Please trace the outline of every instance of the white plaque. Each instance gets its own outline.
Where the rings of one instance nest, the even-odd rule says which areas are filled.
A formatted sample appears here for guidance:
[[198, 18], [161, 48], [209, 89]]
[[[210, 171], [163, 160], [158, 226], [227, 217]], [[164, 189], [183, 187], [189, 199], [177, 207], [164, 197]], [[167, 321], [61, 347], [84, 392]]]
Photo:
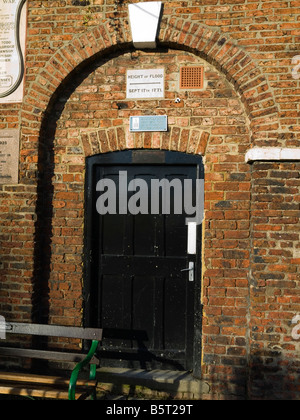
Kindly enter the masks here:
[[19, 130], [15, 129], [9, 129], [5, 130], [0, 130], [0, 184], [17, 184], [18, 182], [19, 153]]
[[140, 2], [133, 4], [129, 4], [129, 11], [130, 23], [132, 34], [134, 46], [137, 48], [156, 48], [156, 37], [157, 37], [159, 21], [161, 16], [162, 2], [160, 1], [152, 1], [148, 2]]
[[23, 98], [24, 64], [24, 56], [26, 36], [26, 21], [27, 7], [24, 6], [26, 0], [0, 0], [0, 103], [11, 103], [22, 102]]
[[149, 69], [145, 70], [127, 70], [127, 99], [141, 99], [158, 98], [156, 99], [164, 98], [165, 92], [165, 80], [164, 69]]

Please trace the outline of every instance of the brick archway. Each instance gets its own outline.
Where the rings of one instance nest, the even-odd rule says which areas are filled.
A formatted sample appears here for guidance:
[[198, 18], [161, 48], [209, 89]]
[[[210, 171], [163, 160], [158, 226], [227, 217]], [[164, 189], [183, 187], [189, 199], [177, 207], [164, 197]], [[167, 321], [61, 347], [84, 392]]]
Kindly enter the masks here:
[[[38, 218], [35, 227], [35, 297], [33, 314], [37, 313], [37, 321], [81, 323], [82, 291], [82, 279], [84, 183], [85, 157], [101, 153], [129, 148], [158, 148], [206, 155], [206, 235], [203, 239], [204, 255], [203, 283], [204, 287], [202, 299], [207, 311], [203, 319], [204, 333], [203, 351], [205, 355], [203, 372], [210, 376], [211, 361], [215, 359], [209, 344], [212, 336], [218, 332], [219, 324], [224, 322], [224, 330], [228, 338], [228, 346], [233, 346], [230, 335], [246, 335], [239, 325], [247, 325], [245, 311], [248, 288], [248, 270], [250, 258], [249, 226], [250, 220], [250, 168], [244, 162], [244, 153], [250, 146], [250, 133], [253, 140], [266, 135], [275, 128], [271, 123], [268, 129], [260, 122], [260, 109], [272, 120], [277, 115], [273, 107], [265, 109], [263, 102], [268, 100], [271, 105], [273, 100], [266, 81], [249, 57], [234, 44], [220, 35], [197, 25], [187, 24], [181, 26], [180, 22], [163, 22], [159, 38], [160, 46], [181, 50], [204, 59], [223, 72], [235, 86], [230, 86], [243, 113], [245, 108], [251, 122], [252, 134], [246, 121], [244, 131], [233, 132], [226, 119], [227, 128], [214, 135], [195, 124], [190, 128], [178, 125], [170, 125], [170, 132], [159, 135], [140, 132], [133, 137], [123, 126], [77, 130], [76, 144], [64, 139], [62, 134], [55, 154], [54, 143], [57, 127], [56, 112], [64, 109], [59, 100], [68, 98], [68, 94], [65, 90], [71, 85], [72, 77], [83, 72], [82, 80], [98, 58], [109, 58], [112, 53], [121, 56], [133, 50], [130, 37], [127, 32], [117, 40], [107, 27], [102, 26], [78, 37], [69, 45], [56, 53], [40, 72], [28, 93], [23, 113], [23, 159], [29, 167], [30, 153], [37, 154], [33, 147], [39, 145], [39, 178], [36, 212]], [[226, 329], [226, 317], [221, 314], [220, 307], [224, 307], [227, 316], [233, 312], [237, 318], [237, 328]], [[82, 154], [62, 156], [57, 150], [64, 148], [77, 148], [83, 147]], [[244, 356], [246, 350], [243, 341], [231, 350]], [[222, 143], [218, 142], [218, 134], [229, 137]], [[42, 282], [37, 276], [43, 274]]]
[[[32, 160], [38, 153], [39, 175], [36, 209], [38, 217], [35, 227], [36, 234], [35, 253], [35, 277], [42, 271], [47, 273], [44, 279], [46, 291], [51, 277], [56, 281], [55, 276], [68, 279], [70, 268], [74, 270], [74, 264], [69, 265], [62, 255], [58, 255], [58, 270], [51, 260], [51, 252], [42, 252], [42, 245], [50, 250], [52, 245], [57, 248], [61, 246], [48, 236], [46, 243], [44, 234], [53, 230], [53, 218], [56, 213], [63, 214], [64, 209], [70, 209], [71, 213], [82, 215], [83, 198], [82, 191], [65, 190], [65, 185], [55, 186], [57, 178], [61, 182], [77, 182], [81, 189], [83, 185], [82, 175], [84, 171], [83, 158], [94, 154], [129, 148], [158, 148], [205, 155], [209, 144], [211, 148], [207, 154], [206, 166], [208, 175], [206, 179], [208, 219], [215, 220], [212, 224], [216, 237], [206, 241], [211, 241], [213, 247], [219, 247], [220, 241], [218, 236], [223, 229], [225, 220], [228, 236], [237, 234], [230, 231], [241, 229], [248, 230], [249, 214], [248, 207], [243, 213], [243, 202], [250, 199], [249, 167], [244, 164], [243, 152], [249, 149], [250, 144], [242, 145], [237, 155], [236, 143], [225, 144], [220, 148], [210, 132], [196, 126], [190, 129], [178, 125], [170, 127], [170, 131], [160, 136], [147, 133], [137, 134], [134, 139], [124, 127], [89, 130], [79, 130], [83, 148], [83, 156], [73, 158], [74, 166], [79, 168], [76, 176], [72, 172], [66, 173], [61, 168], [59, 176], [54, 172], [55, 158], [53, 147], [54, 134], [57, 128], [54, 116], [60, 106], [59, 99], [68, 96], [66, 90], [72, 83], [73, 76], [89, 74], [94, 62], [100, 58], [106, 60], [114, 53], [119, 56], [133, 50], [131, 36], [124, 26], [116, 38], [114, 29], [107, 25], [102, 25], [86, 33], [78, 35], [69, 45], [56, 52], [40, 72], [28, 91], [23, 109], [22, 119], [23, 123], [22, 170], [21, 177], [30, 178], [37, 176], [36, 172], [32, 170]], [[238, 101], [243, 103], [251, 123], [252, 132], [246, 131], [240, 134], [252, 135], [252, 141], [268, 135], [275, 128], [277, 115], [271, 93], [266, 80], [249, 56], [232, 42], [220, 34], [197, 24], [187, 23], [165, 19], [159, 37], [160, 46], [191, 53], [211, 63], [220, 69], [234, 83]], [[239, 267], [240, 261], [235, 262], [236, 255], [229, 252], [221, 259], [219, 250], [214, 254], [207, 254], [206, 275], [210, 283], [219, 276], [223, 277], [227, 275], [226, 267]], [[82, 233], [78, 230], [75, 219], [74, 225], [67, 228], [57, 228], [58, 232], [71, 233], [73, 242], [76, 234], [81, 248]], [[260, 120], [262, 112], [275, 124], [270, 124], [267, 130]], [[223, 174], [227, 171], [230, 172], [230, 192]], [[228, 243], [224, 241], [224, 247], [237, 246], [237, 241]], [[73, 276], [80, 285], [81, 272]], [[238, 259], [248, 259], [248, 255], [240, 253]], [[264, 100], [270, 104], [270, 108], [264, 108]], [[242, 218], [242, 222], [231, 222], [238, 217]], [[232, 131], [226, 130], [223, 134], [231, 135]], [[78, 208], [72, 209], [77, 199]], [[38, 293], [41, 287], [36, 280]], [[232, 205], [228, 200], [237, 200]], [[46, 200], [43, 196], [46, 190], [47, 194]], [[212, 245], [207, 242], [207, 249]], [[80, 298], [76, 304], [80, 306]], [[248, 243], [242, 246], [248, 248]], [[64, 248], [58, 252], [64, 253]], [[218, 156], [214, 156], [217, 149]]]
[[[259, 139], [266, 138], [275, 139], [279, 124], [278, 110], [266, 78], [256, 62], [235, 42], [225, 37], [221, 32], [213, 30], [200, 24], [167, 17], [163, 19], [158, 41], [160, 46], [164, 46], [191, 52], [211, 63], [232, 83], [239, 94], [249, 117], [252, 131], [252, 142], [259, 144]], [[118, 25], [118, 34], [112, 25], [107, 23], [77, 36], [66, 46], [57, 51], [45, 65], [31, 86], [26, 96], [22, 114], [22, 121], [24, 121], [23, 142], [28, 136], [38, 138], [40, 128], [44, 117], [50, 110], [58, 89], [66, 83], [74, 73], [78, 73], [88, 66], [95, 57], [108, 57], [114, 51], [133, 49], [131, 35], [127, 25]]]
[[83, 133], [81, 136], [84, 153], [86, 157], [102, 153], [127, 149], [144, 148], [154, 148], [177, 151], [189, 153], [205, 155], [206, 148], [211, 134], [202, 130], [181, 128], [177, 127], [171, 127], [169, 132], [159, 135], [155, 133], [136, 133], [132, 137], [124, 127], [117, 127], [119, 128], [101, 129], [93, 132]]

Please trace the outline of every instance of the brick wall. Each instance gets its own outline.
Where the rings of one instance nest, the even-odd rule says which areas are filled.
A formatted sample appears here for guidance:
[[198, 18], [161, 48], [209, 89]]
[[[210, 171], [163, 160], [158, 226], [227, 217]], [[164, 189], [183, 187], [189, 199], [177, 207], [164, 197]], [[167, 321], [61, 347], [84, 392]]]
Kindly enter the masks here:
[[299, 391], [299, 382], [297, 372], [299, 368], [299, 343], [293, 339], [291, 319], [299, 312], [299, 199], [300, 178], [299, 164], [289, 163], [255, 163], [253, 167], [252, 180], [252, 233], [253, 241], [251, 291], [251, 374], [254, 396], [296, 398]]
[[[202, 370], [204, 379], [210, 384], [211, 393], [203, 398], [299, 398], [299, 342], [292, 337], [292, 318], [300, 312], [299, 283], [299, 164], [290, 162], [245, 164], [245, 153], [252, 146], [298, 147], [300, 139], [299, 98], [299, 80], [292, 77], [292, 58], [299, 54], [299, 27], [300, 3], [296, 1], [225, 2], [221, 0], [205, 1], [165, 1], [157, 51], [146, 52], [136, 51], [131, 44], [126, 1], [92, 0], [85, 6], [79, 1], [36, 1], [28, 0], [28, 21], [25, 96], [22, 104], [0, 105], [0, 128], [21, 128], [20, 185], [0, 186], [0, 311], [8, 320], [29, 321], [46, 321], [67, 325], [82, 325], [82, 272], [85, 156], [130, 148], [151, 148], [203, 154], [205, 161], [205, 227], [203, 237], [203, 258], [202, 301], [204, 305]], [[136, 66], [143, 68], [163, 67], [166, 71], [166, 98], [160, 101], [142, 101], [126, 100], [125, 71]], [[163, 134], [130, 134], [128, 127], [128, 116], [148, 113], [169, 115], [170, 132]], [[205, 67], [205, 86], [203, 90], [181, 92], [178, 87], [179, 67], [186, 64], [199, 64]], [[175, 98], [180, 97], [182, 101], [176, 105]]]

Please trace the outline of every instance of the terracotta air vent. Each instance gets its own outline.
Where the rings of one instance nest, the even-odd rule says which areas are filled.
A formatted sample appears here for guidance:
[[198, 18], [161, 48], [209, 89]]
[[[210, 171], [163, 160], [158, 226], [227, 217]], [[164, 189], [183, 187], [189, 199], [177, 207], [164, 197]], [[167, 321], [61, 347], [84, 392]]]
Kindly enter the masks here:
[[181, 67], [180, 72], [180, 89], [201, 89], [203, 88], [204, 76], [204, 66], [192, 67], [185, 66], [187, 67]]

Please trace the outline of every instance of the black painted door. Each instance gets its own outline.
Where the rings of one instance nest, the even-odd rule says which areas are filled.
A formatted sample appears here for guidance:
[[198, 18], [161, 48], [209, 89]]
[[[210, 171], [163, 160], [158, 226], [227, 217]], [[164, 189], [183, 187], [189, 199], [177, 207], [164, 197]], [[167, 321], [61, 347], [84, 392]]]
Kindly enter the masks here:
[[[184, 179], [196, 180], [199, 176], [199, 162], [189, 163], [181, 163], [180, 154], [168, 152], [122, 152], [113, 157], [93, 157], [88, 165], [87, 178], [87, 228], [86, 232], [87, 260], [86, 317], [89, 325], [104, 328], [104, 338], [101, 351], [102, 365], [154, 369], [193, 370], [195, 354], [195, 331], [200, 325], [199, 314], [200, 295], [199, 290], [200, 265], [200, 255], [187, 255], [187, 228], [183, 202], [181, 215], [175, 205], [179, 198], [174, 196], [175, 189], [170, 188], [169, 209], [163, 208], [165, 198], [161, 192], [159, 199], [159, 210], [154, 213], [151, 203], [153, 199], [152, 180], [180, 180], [184, 189]], [[114, 214], [99, 214], [99, 198], [108, 188], [99, 192], [99, 181], [106, 179], [114, 181], [116, 195], [109, 212]], [[139, 189], [127, 190], [132, 180], [142, 180], [144, 186], [148, 186], [148, 197], [134, 196]], [[188, 271], [181, 271], [188, 268], [191, 261], [195, 264], [194, 281], [190, 281]], [[131, 198], [139, 209], [134, 212], [134, 206], [128, 206], [124, 211], [124, 202], [129, 203]], [[149, 214], [132, 214], [140, 212]], [[144, 208], [148, 205], [148, 213]]]

